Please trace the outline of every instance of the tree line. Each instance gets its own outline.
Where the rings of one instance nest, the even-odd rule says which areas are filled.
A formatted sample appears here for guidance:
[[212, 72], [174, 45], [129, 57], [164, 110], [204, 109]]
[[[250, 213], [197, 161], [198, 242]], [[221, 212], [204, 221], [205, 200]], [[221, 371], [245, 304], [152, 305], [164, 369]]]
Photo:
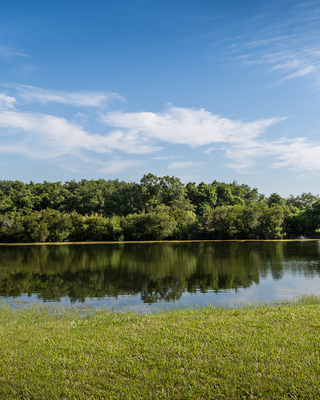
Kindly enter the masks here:
[[52, 242], [75, 241], [172, 240], [213, 239], [270, 239], [306, 237], [317, 237], [320, 226], [320, 196], [309, 193], [283, 198], [276, 192], [267, 197], [245, 184], [217, 182], [216, 180], [209, 184], [203, 182], [183, 184], [179, 178], [172, 176], [157, 177], [151, 173], [143, 176], [139, 183], [100, 179], [50, 183], [45, 181], [41, 183], [1, 180], [0, 185], [0, 242]]

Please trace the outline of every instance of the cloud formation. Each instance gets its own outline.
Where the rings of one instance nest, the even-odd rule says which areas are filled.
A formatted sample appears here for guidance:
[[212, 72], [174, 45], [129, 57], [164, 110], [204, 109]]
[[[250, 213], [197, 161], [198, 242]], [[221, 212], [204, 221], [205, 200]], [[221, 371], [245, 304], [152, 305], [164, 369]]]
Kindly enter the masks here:
[[16, 85], [18, 84], [12, 86], [17, 90], [18, 97], [29, 103], [40, 103], [45, 104], [53, 102], [78, 107], [94, 107], [101, 108], [112, 101], [117, 100], [124, 101], [123, 97], [116, 93], [89, 92], [83, 91], [68, 92], [48, 90], [42, 88], [25, 85]]
[[223, 142], [230, 143], [242, 143], [257, 137], [263, 133], [270, 126], [282, 120], [281, 118], [264, 119], [246, 123], [239, 120], [234, 121], [219, 115], [215, 115], [204, 109], [192, 109], [175, 107], [169, 104], [164, 112], [157, 113], [147, 112], [126, 113], [119, 111], [109, 113], [101, 117], [102, 121], [110, 126], [118, 128], [123, 133], [125, 137], [139, 137], [151, 140], [162, 141], [173, 144], [182, 144], [194, 147]]
[[14, 107], [14, 103], [16, 103], [16, 99], [13, 97], [9, 96], [4, 93], [0, 93], [0, 110], [5, 109], [13, 109]]
[[[265, 66], [267, 71], [271, 72], [277, 71], [282, 75], [280, 81], [305, 77], [313, 78], [318, 84], [320, 80], [320, 33], [318, 25], [320, 17], [320, 13], [319, 3], [306, 3], [293, 5], [282, 10], [281, 7], [272, 14], [264, 18], [256, 25], [261, 27], [252, 33], [251, 28], [243, 34], [232, 40], [232, 45], [230, 48], [234, 57], [244, 65], [252, 65]], [[251, 21], [254, 24], [258, 21]]]
[[[251, 173], [257, 164], [264, 163], [272, 168], [285, 168], [299, 173], [320, 171], [320, 145], [311, 142], [305, 137], [286, 139], [268, 140], [264, 135], [270, 127], [286, 119], [278, 117], [247, 122], [234, 120], [214, 114], [204, 109], [183, 108], [167, 105], [163, 111], [158, 113], [148, 112], [132, 112], [114, 111], [103, 114], [98, 110], [98, 133], [86, 130], [82, 125], [63, 117], [40, 113], [22, 111], [21, 96], [16, 98], [6, 93], [0, 93], [0, 153], [17, 153], [36, 159], [50, 159], [61, 165], [61, 158], [80, 158], [85, 163], [95, 163], [104, 173], [114, 173], [139, 166], [142, 162], [142, 158], [134, 160], [124, 158], [125, 154], [147, 156], [156, 153], [170, 145], [181, 145], [190, 148], [199, 148], [210, 157], [210, 153], [218, 150], [225, 158], [227, 167], [242, 173]], [[75, 105], [90, 107], [101, 104], [97, 93], [85, 99], [96, 99], [91, 102], [70, 97], [59, 92], [41, 91], [41, 93], [49, 93], [55, 101], [67, 101]], [[200, 166], [202, 162], [182, 161], [169, 157], [167, 168], [171, 170], [191, 169]], [[33, 97], [34, 101], [42, 102], [41, 95]], [[170, 150], [166, 155], [170, 155]]]
[[73, 155], [83, 151], [91, 151], [97, 153], [106, 153], [117, 150], [133, 154], [143, 154], [156, 151], [160, 148], [145, 144], [136, 137], [125, 136], [120, 132], [113, 132], [108, 135], [93, 134], [86, 131], [79, 125], [69, 121], [64, 118], [38, 113], [29, 113], [13, 111], [2, 111], [0, 114], [0, 129], [5, 127], [6, 131], [2, 135], [10, 135], [13, 141], [16, 138], [15, 144], [11, 146], [0, 146], [0, 152], [15, 152], [16, 145], [20, 153], [23, 147], [27, 155], [38, 158], [56, 157], [68, 154]]
[[320, 146], [307, 140], [306, 138], [301, 137], [292, 139], [281, 139], [272, 141], [260, 140], [253, 141], [251, 145], [245, 146], [230, 147], [225, 149], [225, 155], [230, 161], [226, 166], [240, 173], [250, 173], [254, 170], [254, 166], [258, 163], [265, 163], [272, 168], [284, 168], [297, 173], [304, 173], [320, 171]]

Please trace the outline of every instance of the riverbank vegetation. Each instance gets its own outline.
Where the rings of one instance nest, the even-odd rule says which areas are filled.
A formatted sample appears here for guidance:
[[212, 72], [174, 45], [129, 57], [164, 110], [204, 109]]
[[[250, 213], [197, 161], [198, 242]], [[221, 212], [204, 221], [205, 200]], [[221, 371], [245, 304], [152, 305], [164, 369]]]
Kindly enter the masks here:
[[215, 181], [209, 184], [182, 183], [178, 177], [158, 177], [152, 174], [142, 176], [140, 183], [131, 183], [115, 180], [89, 180], [49, 183], [23, 183], [19, 181], [0, 181], [0, 242], [8, 243], [82, 241], [160, 240], [225, 239], [270, 239], [306, 237], [317, 237], [320, 226], [320, 196], [305, 193], [285, 199], [276, 193], [266, 197], [247, 185], [234, 182], [230, 184]]
[[320, 397], [320, 355], [319, 351], [320, 327], [319, 317], [320, 298], [314, 297], [303, 297], [295, 302], [242, 307], [231, 309], [206, 308], [174, 310], [150, 315], [120, 314], [101, 309], [94, 311], [84, 309], [35, 306], [13, 310], [9, 305], [0, 304], [0, 397], [7, 399], [56, 399], [64, 398], [87, 399], [109, 398], [116, 399], [185, 399], [189, 398], [206, 399], [314, 399]]

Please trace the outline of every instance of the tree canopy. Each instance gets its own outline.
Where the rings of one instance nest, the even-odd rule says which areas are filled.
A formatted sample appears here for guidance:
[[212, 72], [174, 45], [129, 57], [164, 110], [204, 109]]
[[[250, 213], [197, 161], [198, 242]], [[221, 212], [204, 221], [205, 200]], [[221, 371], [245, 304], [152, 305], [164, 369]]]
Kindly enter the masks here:
[[186, 239], [264, 239], [293, 238], [301, 236], [316, 237], [320, 228], [320, 197], [307, 192], [297, 196], [290, 196], [286, 199], [274, 192], [268, 197], [259, 193], [257, 188], [252, 188], [245, 184], [219, 182], [215, 180], [211, 183], [200, 183], [190, 182], [185, 185], [179, 178], [172, 176], [159, 177], [150, 173], [143, 176], [139, 183], [103, 179], [62, 182], [25, 183], [18, 181], [0, 181], [0, 242], [50, 242], [73, 241], [100, 241]]

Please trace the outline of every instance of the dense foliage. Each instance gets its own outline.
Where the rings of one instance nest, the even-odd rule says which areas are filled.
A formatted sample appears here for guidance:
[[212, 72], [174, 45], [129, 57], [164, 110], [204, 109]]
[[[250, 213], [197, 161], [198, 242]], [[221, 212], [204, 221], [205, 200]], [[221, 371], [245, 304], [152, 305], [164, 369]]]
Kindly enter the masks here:
[[49, 183], [25, 183], [18, 181], [0, 181], [0, 242], [50, 242], [73, 241], [100, 241], [190, 239], [266, 239], [293, 238], [301, 236], [315, 237], [320, 226], [320, 198], [310, 193], [285, 199], [276, 193], [266, 197], [258, 193], [257, 189], [235, 182], [228, 184], [215, 181], [210, 184], [202, 183], [197, 185], [192, 182], [184, 185], [179, 178], [166, 176], [158, 177], [152, 174], [142, 176], [140, 183], [127, 182], [116, 180], [89, 180]]

